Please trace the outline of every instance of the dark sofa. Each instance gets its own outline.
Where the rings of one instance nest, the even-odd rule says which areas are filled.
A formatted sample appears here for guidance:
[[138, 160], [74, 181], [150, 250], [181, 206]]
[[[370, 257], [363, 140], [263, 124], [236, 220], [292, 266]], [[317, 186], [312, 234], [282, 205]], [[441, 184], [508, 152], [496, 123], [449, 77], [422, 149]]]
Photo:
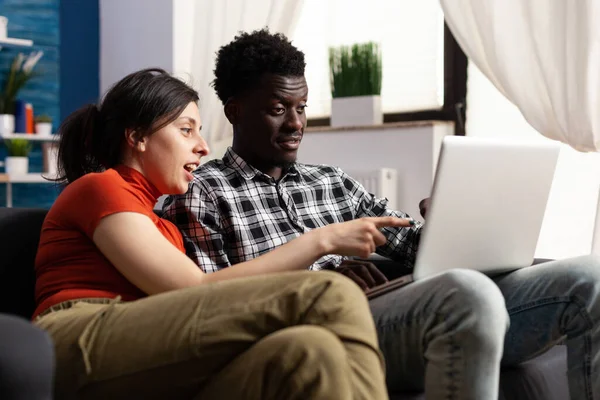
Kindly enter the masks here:
[[[33, 266], [39, 238], [40, 228], [47, 210], [35, 209], [0, 208], [0, 252], [2, 256], [0, 264], [0, 313], [14, 314], [29, 318], [34, 310], [33, 292], [35, 279]], [[546, 353], [517, 367], [503, 368], [501, 377], [500, 400], [569, 400], [566, 376], [566, 351], [564, 346], [556, 346]], [[425, 400], [423, 393], [391, 393], [392, 400]], [[387, 265], [383, 264], [379, 266], [385, 271]]]

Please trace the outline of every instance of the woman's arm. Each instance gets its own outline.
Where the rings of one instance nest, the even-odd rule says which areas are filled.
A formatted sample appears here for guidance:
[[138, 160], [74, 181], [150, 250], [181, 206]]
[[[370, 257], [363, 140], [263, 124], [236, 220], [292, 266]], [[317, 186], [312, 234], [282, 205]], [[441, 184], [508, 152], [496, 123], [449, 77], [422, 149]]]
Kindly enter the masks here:
[[379, 229], [385, 226], [410, 226], [409, 221], [392, 217], [374, 218], [364, 218], [353, 221], [331, 225], [311, 231], [260, 257], [210, 274], [204, 274], [197, 265], [168, 241], [159, 231], [149, 217], [142, 214], [130, 212], [122, 212], [103, 217], [94, 232], [93, 241], [108, 260], [132, 283], [148, 294], [152, 294], [216, 281], [270, 273], [305, 269], [323, 255], [335, 253], [344, 255], [366, 257], [374, 251], [376, 246], [385, 243], [385, 238]]

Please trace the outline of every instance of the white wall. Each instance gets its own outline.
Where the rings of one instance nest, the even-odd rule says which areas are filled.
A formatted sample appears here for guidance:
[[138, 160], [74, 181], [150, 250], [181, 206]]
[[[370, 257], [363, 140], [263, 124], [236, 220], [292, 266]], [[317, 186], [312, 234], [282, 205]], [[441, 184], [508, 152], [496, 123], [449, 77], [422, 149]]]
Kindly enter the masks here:
[[173, 72], [174, 62], [173, 51], [174, 25], [174, 7], [173, 3], [182, 0], [100, 0], [100, 93], [104, 94], [114, 83], [126, 75], [139, 69], [150, 67], [159, 67]]
[[443, 136], [453, 133], [453, 124], [440, 122], [419, 126], [393, 127], [352, 130], [339, 130], [325, 128], [321, 131], [308, 130], [304, 136], [298, 157], [300, 162], [314, 164], [327, 164], [337, 166], [344, 170], [372, 170], [380, 168], [395, 168], [398, 173], [398, 188], [397, 201], [401, 210], [406, 212], [416, 219], [421, 219], [418, 209], [418, 201], [430, 196], [438, 156]]
[[[600, 155], [596, 153], [580, 153], [563, 144], [536, 252], [537, 257], [561, 258], [590, 254], [600, 182]], [[466, 128], [468, 136], [497, 137], [507, 137], [526, 140], [548, 140], [537, 132], [528, 124], [514, 105], [508, 101], [474, 65], [470, 63], [468, 73], [467, 123]]]
[[117, 81], [129, 73], [146, 67], [159, 67], [171, 72], [192, 84], [194, 79], [190, 74], [192, 63], [192, 51], [195, 38], [194, 15], [197, 5], [195, 0], [100, 0], [100, 90], [103, 94]]
[[[171, 0], [173, 5], [173, 25], [172, 48], [172, 72], [191, 82], [193, 78], [188, 73], [192, 70], [192, 51], [195, 38], [194, 19], [196, 4], [196, 0]], [[201, 38], [196, 39], [201, 41]]]

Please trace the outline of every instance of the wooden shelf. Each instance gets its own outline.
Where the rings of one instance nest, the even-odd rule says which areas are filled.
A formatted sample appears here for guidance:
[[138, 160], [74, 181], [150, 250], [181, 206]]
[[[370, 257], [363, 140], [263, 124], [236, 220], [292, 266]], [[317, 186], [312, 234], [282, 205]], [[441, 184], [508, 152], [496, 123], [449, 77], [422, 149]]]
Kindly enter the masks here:
[[28, 39], [10, 38], [3, 38], [5, 39], [0, 39], [0, 47], [14, 48], [29, 47], [33, 46], [33, 41]]
[[51, 177], [46, 173], [31, 173], [19, 175], [13, 175], [4, 173], [0, 173], [0, 184], [6, 184], [6, 207], [12, 207], [13, 203], [12, 198], [12, 184], [21, 184], [44, 183], [54, 183], [56, 182], [47, 180], [42, 176], [46, 176]]
[[22, 175], [12, 175], [4, 173], [0, 173], [0, 183], [53, 183], [53, 181], [48, 181], [42, 176], [47, 176], [46, 173], [30, 173]]
[[0, 133], [0, 139], [6, 140], [17, 139], [23, 139], [33, 141], [49, 142], [53, 142], [58, 141], [60, 135], [42, 135], [36, 134], [16, 133], [8, 134], [4, 133]]

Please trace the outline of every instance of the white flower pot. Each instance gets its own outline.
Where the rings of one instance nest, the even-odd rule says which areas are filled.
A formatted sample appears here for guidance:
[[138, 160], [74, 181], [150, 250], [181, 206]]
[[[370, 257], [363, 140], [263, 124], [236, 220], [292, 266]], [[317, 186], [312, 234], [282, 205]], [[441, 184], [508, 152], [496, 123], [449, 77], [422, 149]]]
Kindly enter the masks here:
[[55, 177], [57, 174], [57, 163], [58, 143], [42, 143], [43, 159], [43, 163], [45, 175], [51, 177]]
[[7, 28], [8, 18], [4, 16], [0, 16], [0, 39], [6, 39], [7, 37]]
[[52, 123], [50, 122], [39, 122], [35, 124], [35, 130], [38, 135], [45, 135], [47, 136], [52, 134]]
[[358, 96], [354, 97], [332, 98], [331, 123], [331, 127], [364, 126], [381, 125], [383, 122], [383, 116], [381, 104], [381, 96]]
[[9, 157], [11, 156], [5, 158], [5, 173], [12, 175], [24, 175], [28, 173], [28, 161], [29, 161], [28, 157]]
[[14, 133], [15, 124], [14, 115], [10, 114], [0, 114], [0, 134], [10, 134]]

